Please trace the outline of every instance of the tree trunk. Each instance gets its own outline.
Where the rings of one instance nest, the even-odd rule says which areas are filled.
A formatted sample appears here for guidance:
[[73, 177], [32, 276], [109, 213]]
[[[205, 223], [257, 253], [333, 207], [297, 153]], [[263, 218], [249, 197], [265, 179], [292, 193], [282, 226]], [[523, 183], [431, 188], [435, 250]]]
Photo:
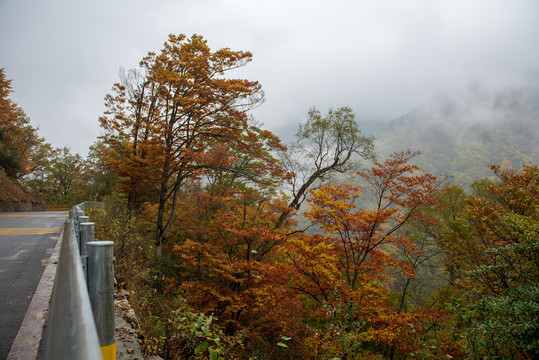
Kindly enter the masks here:
[[[162, 256], [162, 249], [164, 238], [164, 216], [166, 204], [168, 188], [167, 181], [163, 180], [161, 184], [159, 198], [158, 211], [156, 224], [155, 245], [156, 249], [155, 255], [159, 260]], [[168, 163], [165, 163], [165, 169], [164, 173], [168, 173]], [[163, 179], [168, 179], [168, 177], [163, 176]]]

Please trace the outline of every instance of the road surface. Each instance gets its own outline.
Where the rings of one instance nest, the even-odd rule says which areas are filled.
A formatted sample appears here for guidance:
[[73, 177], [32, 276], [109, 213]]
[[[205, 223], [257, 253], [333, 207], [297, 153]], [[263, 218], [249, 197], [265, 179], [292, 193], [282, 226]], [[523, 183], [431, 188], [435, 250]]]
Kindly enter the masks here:
[[0, 359], [6, 359], [9, 353], [44, 270], [43, 262], [48, 259], [59, 238], [61, 228], [67, 219], [69, 213], [65, 211], [52, 212], [6, 213], [0, 213]]

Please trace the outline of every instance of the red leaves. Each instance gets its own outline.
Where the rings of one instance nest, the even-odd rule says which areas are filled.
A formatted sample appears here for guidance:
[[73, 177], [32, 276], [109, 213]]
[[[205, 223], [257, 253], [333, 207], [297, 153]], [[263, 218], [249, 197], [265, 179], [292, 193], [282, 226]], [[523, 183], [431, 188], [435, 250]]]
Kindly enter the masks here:
[[[177, 239], [174, 251], [178, 279], [170, 281], [166, 291], [184, 296], [197, 310], [216, 315], [229, 334], [247, 333], [251, 339], [248, 345], [261, 350], [282, 334], [295, 339], [293, 354], [303, 357], [311, 346], [318, 346], [329, 354], [343, 357], [351, 349], [368, 346], [391, 347], [403, 352], [411, 352], [414, 348], [411, 326], [430, 319], [427, 313], [402, 311], [402, 307], [395, 304], [391, 290], [394, 273], [399, 272], [406, 280], [414, 277], [414, 266], [398, 257], [397, 247], [409, 254], [421, 252], [398, 229], [417, 218], [414, 213], [421, 207], [433, 203], [431, 196], [437, 190], [435, 178], [421, 173], [417, 167], [407, 164], [412, 154], [399, 154], [361, 174], [367, 179], [370, 193], [377, 194], [372, 207], [366, 208], [362, 188], [355, 185], [327, 185], [311, 192], [311, 210], [305, 215], [323, 230], [323, 234], [313, 235], [293, 231], [288, 221], [277, 227], [281, 214], [287, 209], [286, 201], [275, 199], [273, 183], [255, 183], [255, 176], [266, 176], [274, 181], [279, 169], [278, 164], [269, 172], [260, 171], [254, 164], [263, 164], [266, 149], [263, 144], [274, 140], [273, 134], [260, 131], [245, 131], [241, 141], [259, 145], [260, 157], [249, 156], [218, 141], [208, 143], [197, 160], [207, 166], [199, 171], [205, 176], [205, 182], [192, 185], [194, 190], [179, 199], [179, 219], [169, 234]], [[321, 345], [322, 340], [332, 345]]]
[[[305, 215], [324, 230], [325, 236], [303, 236], [289, 239], [278, 249], [288, 258], [282, 266], [289, 267], [287, 285], [298, 293], [316, 302], [308, 308], [311, 316], [321, 321], [331, 322], [332, 317], [321, 308], [337, 312], [332, 316], [349, 316], [356, 321], [365, 322], [363, 338], [395, 346], [402, 351], [411, 351], [410, 342], [400, 341], [410, 330], [410, 325], [425, 316], [419, 313], [403, 313], [389, 301], [390, 269], [401, 272], [405, 278], [414, 278], [415, 271], [411, 264], [398, 258], [393, 248], [398, 247], [409, 253], [419, 253], [419, 249], [398, 231], [406, 223], [420, 219], [416, 215], [421, 207], [430, 206], [436, 202], [434, 195], [439, 191], [440, 185], [434, 176], [422, 173], [417, 166], [408, 163], [417, 153], [396, 153], [384, 162], [376, 163], [371, 169], [358, 173], [368, 184], [369, 194], [374, 194], [376, 198], [367, 200], [374, 205], [372, 209], [360, 208], [363, 188], [349, 184], [339, 185], [329, 184], [311, 192], [309, 200], [311, 208]], [[346, 303], [347, 310], [340, 309]]]
[[[416, 251], [414, 245], [397, 235], [396, 231], [408, 222], [412, 220], [420, 207], [432, 205], [436, 201], [433, 195], [440, 189], [435, 176], [420, 173], [417, 166], [408, 164], [408, 161], [419, 153], [397, 153], [384, 162], [375, 164], [371, 169], [358, 173], [370, 185], [369, 189], [375, 196], [375, 210], [358, 209], [355, 203], [360, 196], [362, 188], [347, 184], [338, 186], [328, 185], [311, 192], [310, 202], [312, 207], [306, 216], [320, 225], [336, 244], [345, 265], [343, 270], [350, 286], [354, 288], [358, 278], [364, 274], [384, 274], [387, 265], [405, 270], [404, 266], [380, 249], [387, 244], [397, 243], [409, 251]], [[412, 271], [406, 270], [407, 277], [413, 276]]]
[[419, 168], [415, 165], [409, 163], [412, 159], [420, 154], [419, 152], [413, 152], [407, 151], [394, 154], [382, 163], [375, 162], [375, 166], [368, 170], [357, 173], [372, 186], [370, 187], [376, 195], [379, 209], [392, 206], [396, 206], [415, 210], [419, 206], [429, 206], [437, 202], [433, 194], [439, 191], [440, 185], [435, 176], [427, 173], [421, 173]]

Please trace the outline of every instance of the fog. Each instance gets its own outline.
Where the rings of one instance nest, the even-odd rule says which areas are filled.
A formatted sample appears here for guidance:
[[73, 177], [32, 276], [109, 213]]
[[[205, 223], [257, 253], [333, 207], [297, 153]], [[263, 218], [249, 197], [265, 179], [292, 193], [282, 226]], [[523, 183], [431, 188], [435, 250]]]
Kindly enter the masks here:
[[261, 82], [266, 96], [266, 102], [252, 113], [269, 130], [283, 133], [305, 119], [308, 109], [314, 105], [324, 112], [329, 107], [351, 106], [368, 132], [376, 127], [374, 122], [387, 122], [434, 98], [467, 92], [477, 83], [486, 91], [500, 89], [526, 78], [527, 74], [539, 71], [539, 2], [531, 0], [432, 1], [428, 0], [334, 1], [287, 1], [217, 0], [185, 1], [161, 0], [151, 2], [134, 0], [78, 2], [63, 0], [0, 0], [0, 67], [4, 67], [8, 78], [13, 79], [14, 99], [26, 112], [45, 138], [55, 146], [67, 146], [84, 155], [100, 133], [98, 118], [104, 109], [103, 98], [117, 80], [119, 67], [134, 68], [147, 52], [160, 50], [169, 33], [201, 34], [214, 50], [223, 47], [253, 52], [255, 60], [233, 75]]

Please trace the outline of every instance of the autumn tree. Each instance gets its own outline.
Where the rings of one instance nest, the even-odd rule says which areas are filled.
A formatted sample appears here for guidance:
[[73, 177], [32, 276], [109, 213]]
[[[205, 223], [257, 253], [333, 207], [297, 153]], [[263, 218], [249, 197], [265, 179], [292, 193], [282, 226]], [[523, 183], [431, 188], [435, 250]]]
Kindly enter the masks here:
[[51, 163], [53, 156], [57, 153], [57, 149], [54, 149], [52, 145], [44, 142], [40, 147], [38, 152], [39, 156], [34, 162], [33, 171], [30, 173], [25, 175], [22, 180], [23, 184], [34, 193], [39, 195], [44, 201], [47, 201], [47, 197], [49, 193], [50, 185], [48, 182], [51, 169]]
[[96, 141], [90, 146], [88, 155], [85, 162], [85, 171], [89, 179], [88, 190], [87, 188], [88, 200], [93, 199], [100, 201], [104, 197], [112, 194], [116, 185], [120, 180], [117, 174], [113, 172], [105, 160], [106, 156], [105, 155], [108, 151], [104, 143], [100, 141]]
[[[296, 143], [290, 146], [288, 151], [284, 152], [282, 157], [285, 165], [293, 175], [290, 180], [292, 198], [289, 204], [289, 208], [298, 210], [306, 198], [309, 189], [318, 181], [328, 180], [336, 173], [345, 173], [357, 166], [356, 158], [373, 159], [374, 155], [373, 138], [363, 135], [357, 124], [354, 113], [350, 107], [345, 106], [337, 109], [331, 109], [324, 115], [314, 107], [309, 110], [306, 122], [300, 125], [296, 134]], [[276, 226], [280, 226], [289, 213], [283, 211]]]
[[47, 204], [63, 205], [68, 204], [73, 204], [90, 199], [92, 194], [90, 187], [92, 181], [88, 173], [85, 159], [79, 154], [72, 154], [71, 149], [67, 147], [59, 148], [53, 148], [49, 146], [46, 147], [46, 157], [40, 160], [41, 164], [39, 169], [35, 171], [24, 179], [25, 185], [33, 191], [39, 194]]
[[43, 154], [41, 150], [44, 143], [44, 139], [38, 136], [37, 129], [32, 126], [29, 118], [20, 107], [9, 98], [12, 91], [11, 84], [11, 80], [7, 80], [3, 69], [0, 69], [0, 164], [5, 170], [7, 175], [13, 178], [20, 178], [34, 171], [37, 166], [39, 161]]
[[499, 166], [490, 166], [498, 181], [481, 181], [473, 185], [473, 194], [465, 199], [465, 204], [446, 229], [441, 234], [439, 241], [448, 258], [448, 262], [457, 270], [453, 275], [452, 288], [456, 298], [460, 299], [457, 306], [451, 305], [462, 318], [461, 329], [466, 340], [464, 346], [470, 358], [504, 358], [527, 359], [539, 356], [539, 347], [537, 341], [537, 322], [539, 298], [539, 235], [539, 214], [538, 210], [539, 188], [539, 169], [537, 165], [527, 164], [520, 171], [504, 170]]
[[[113, 89], [114, 95], [106, 95], [107, 112], [99, 119], [105, 132], [102, 139], [112, 150], [109, 159], [110, 164], [119, 175], [128, 178], [123, 184], [130, 194], [142, 189], [155, 188], [158, 205], [155, 236], [156, 252], [160, 257], [165, 237], [171, 226], [177, 210], [181, 188], [185, 180], [197, 176], [206, 165], [203, 160], [206, 152], [216, 140], [235, 150], [253, 154], [269, 162], [273, 161], [271, 154], [262, 148], [281, 145], [272, 134], [261, 130], [250, 122], [246, 113], [262, 101], [261, 87], [257, 82], [240, 79], [231, 79], [224, 77], [227, 73], [248, 63], [252, 57], [251, 53], [231, 50], [226, 48], [212, 52], [207, 43], [201, 36], [171, 35], [159, 54], [151, 53], [140, 62], [141, 71], [126, 84], [116, 84]], [[170, 212], [166, 209], [170, 203]]]
[[[360, 130], [353, 111], [350, 107], [345, 106], [337, 109], [331, 109], [324, 115], [314, 107], [309, 110], [306, 122], [299, 125], [296, 135], [296, 142], [280, 153], [282, 162], [290, 175], [285, 183], [289, 186], [290, 199], [287, 208], [282, 211], [275, 225], [275, 229], [279, 229], [294, 211], [299, 210], [306, 198], [311, 188], [331, 179], [333, 175], [346, 173], [358, 165], [356, 160], [363, 159], [373, 160], [374, 156], [374, 147], [372, 137], [364, 136]], [[268, 240], [261, 243], [257, 249], [257, 257], [261, 257], [279, 243]]]
[[[351, 333], [340, 335], [350, 340], [345, 347], [341, 342], [333, 356], [350, 356], [353, 349], [352, 343], [358, 344], [371, 342], [382, 343], [403, 351], [409, 351], [411, 345], [405, 341], [410, 328], [409, 324], [424, 316], [421, 312], [411, 313], [402, 312], [402, 307], [394, 307], [389, 298], [392, 279], [390, 269], [398, 270], [407, 278], [414, 278], [414, 269], [408, 262], [398, 257], [395, 250], [398, 246], [410, 254], [422, 252], [400, 230], [410, 222], [428, 220], [421, 216], [420, 208], [436, 204], [435, 194], [440, 190], [440, 183], [433, 175], [421, 172], [418, 167], [409, 163], [418, 153], [397, 153], [383, 162], [378, 162], [370, 169], [358, 173], [367, 184], [366, 189], [375, 199], [372, 208], [359, 207], [358, 201], [363, 191], [361, 187], [349, 184], [339, 185], [329, 184], [311, 192], [312, 196], [309, 200], [312, 209], [305, 215], [321, 228], [323, 235], [291, 237], [280, 250], [286, 255], [289, 261], [287, 266], [291, 268], [286, 283], [305, 297], [314, 311], [310, 314], [321, 321], [336, 320], [348, 322], [343, 329], [357, 326]], [[330, 349], [324, 347], [324, 343], [331, 344], [339, 334], [328, 332], [323, 336], [317, 335], [311, 339], [312, 345], [331, 354]]]
[[[272, 291], [268, 275], [263, 269], [276, 261], [275, 254], [271, 250], [293, 232], [290, 227], [290, 212], [299, 208], [305, 197], [307, 190], [317, 182], [329, 178], [330, 174], [349, 170], [354, 156], [372, 157], [372, 139], [361, 136], [351, 108], [332, 110], [325, 117], [312, 108], [309, 120], [300, 126], [298, 133], [299, 143], [292, 152], [284, 151], [283, 161], [289, 173], [277, 166], [270, 176], [261, 177], [269, 165], [261, 163], [259, 159], [239, 153], [232, 154], [217, 143], [206, 153], [211, 156], [205, 161], [208, 166], [204, 171], [206, 179], [206, 192], [201, 194], [196, 203], [205, 207], [196, 211], [192, 201], [188, 204], [182, 203], [182, 228], [190, 228], [196, 221], [186, 220], [185, 215], [204, 220], [204, 227], [193, 227], [185, 241], [174, 247], [182, 259], [180, 263], [189, 271], [183, 273], [183, 293], [199, 309], [217, 314], [223, 322], [236, 331], [245, 327], [247, 319], [251, 319], [249, 330], [253, 335], [259, 319], [262, 323], [269, 321], [268, 310], [261, 311], [261, 294]], [[283, 182], [290, 182], [294, 198], [288, 204], [279, 198], [279, 188]], [[292, 309], [296, 299], [281, 299]], [[308, 177], [296, 166], [303, 163], [303, 170], [311, 172]], [[296, 188], [300, 181], [306, 182], [301, 189]], [[309, 161], [313, 162], [309, 167], [304, 164]], [[195, 287], [197, 296], [193, 296]]]
[[[261, 339], [273, 331], [261, 331], [260, 327], [268, 327], [268, 310], [260, 301], [260, 287], [268, 281], [263, 269], [266, 264], [276, 262], [275, 257], [270, 252], [259, 259], [256, 250], [261, 243], [269, 239], [277, 241], [289, 228], [275, 230], [274, 226], [281, 213], [286, 207], [286, 202], [279, 197], [279, 187], [286, 174], [278, 165], [275, 172], [264, 177], [269, 168], [257, 158], [245, 153], [231, 151], [216, 143], [207, 153], [207, 168], [203, 170], [203, 181], [197, 184], [189, 183], [184, 188], [175, 222], [169, 233], [174, 239], [174, 255], [177, 272], [167, 291], [185, 297], [191, 306], [204, 313], [216, 315], [228, 336], [243, 333], [258, 339], [255, 343], [259, 349], [269, 343]], [[248, 346], [253, 346], [252, 340]]]
[[[255, 260], [257, 246], [263, 241], [269, 238], [277, 239], [283, 234], [272, 229], [274, 224], [286, 204], [278, 200], [266, 198], [257, 193], [238, 189], [214, 192], [213, 197], [213, 212], [209, 227], [205, 226], [205, 221], [199, 221], [197, 227], [192, 216], [202, 220], [205, 216], [208, 209], [211, 194], [207, 193], [198, 194], [198, 203], [185, 204], [184, 209], [192, 215], [182, 218], [182, 223], [188, 226], [185, 240], [175, 246], [175, 250], [180, 258], [181, 278], [180, 290], [192, 304], [207, 313], [213, 312], [228, 326], [229, 331], [242, 329], [255, 310], [264, 311], [255, 305], [256, 296], [255, 291], [261, 282], [266, 281], [261, 272], [261, 266], [266, 263], [272, 263], [276, 259], [269, 253], [260, 261]], [[186, 222], [190, 218], [194, 222]]]
[[[397, 266], [395, 262], [387, 257], [386, 251], [378, 251], [382, 245], [390, 243], [400, 243], [409, 246], [411, 250], [415, 246], [407, 242], [398, 231], [402, 227], [413, 220], [419, 220], [420, 208], [434, 204], [434, 195], [439, 189], [439, 185], [434, 176], [418, 172], [418, 166], [407, 163], [419, 153], [398, 153], [381, 163], [376, 162], [374, 167], [368, 170], [359, 172], [360, 176], [370, 185], [368, 189], [375, 198], [375, 205], [374, 210], [360, 208], [356, 210], [355, 200], [361, 195], [361, 188], [357, 186], [346, 185], [338, 186], [328, 185], [313, 191], [312, 208], [306, 215], [319, 224], [327, 234], [338, 234], [344, 251], [343, 266], [347, 283], [351, 288], [355, 288], [362, 275], [362, 264], [368, 259], [380, 258], [376, 263], [382, 264], [392, 263]], [[382, 269], [376, 269], [379, 275]]]

